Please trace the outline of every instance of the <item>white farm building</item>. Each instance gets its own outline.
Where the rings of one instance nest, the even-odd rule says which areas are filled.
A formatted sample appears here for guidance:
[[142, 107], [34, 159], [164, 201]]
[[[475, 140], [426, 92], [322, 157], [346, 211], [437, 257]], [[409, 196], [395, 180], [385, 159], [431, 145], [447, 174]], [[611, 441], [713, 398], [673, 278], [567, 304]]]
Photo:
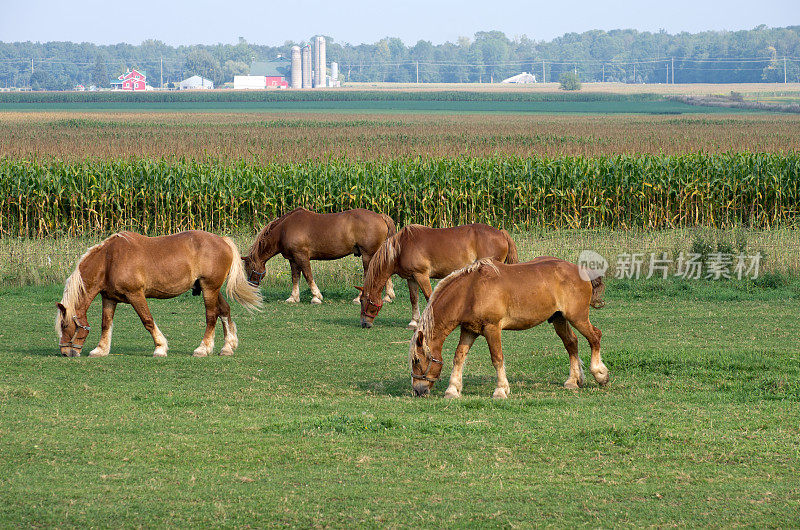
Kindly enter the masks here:
[[202, 77], [198, 75], [195, 75], [186, 79], [185, 79], [179, 83], [179, 90], [204, 89], [213, 89], [214, 85], [212, 81], [208, 79]]

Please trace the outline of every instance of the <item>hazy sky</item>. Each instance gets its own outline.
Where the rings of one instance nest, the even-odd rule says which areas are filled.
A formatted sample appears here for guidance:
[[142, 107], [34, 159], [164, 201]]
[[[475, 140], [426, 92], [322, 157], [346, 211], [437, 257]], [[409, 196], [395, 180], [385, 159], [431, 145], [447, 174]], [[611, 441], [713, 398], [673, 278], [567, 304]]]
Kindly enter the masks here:
[[550, 40], [565, 33], [599, 29], [633, 28], [643, 31], [657, 31], [663, 27], [668, 33], [749, 29], [761, 24], [773, 26], [800, 25], [800, 0], [676, 0], [652, 2], [645, 0], [564, 0], [560, 1], [482, 0], [346, 0], [330, 1], [306, 0], [277, 2], [260, 0], [232, 1], [182, 0], [0, 0], [0, 41], [66, 41], [108, 44], [123, 42], [138, 44], [151, 37], [173, 45], [204, 43], [235, 43], [240, 36], [255, 44], [276, 45], [288, 40], [302, 41], [317, 33], [329, 35], [337, 42], [372, 43], [386, 36], [399, 37], [409, 45], [423, 39], [438, 43], [472, 35], [477, 31], [498, 29], [510, 37], [524, 34], [536, 40]]

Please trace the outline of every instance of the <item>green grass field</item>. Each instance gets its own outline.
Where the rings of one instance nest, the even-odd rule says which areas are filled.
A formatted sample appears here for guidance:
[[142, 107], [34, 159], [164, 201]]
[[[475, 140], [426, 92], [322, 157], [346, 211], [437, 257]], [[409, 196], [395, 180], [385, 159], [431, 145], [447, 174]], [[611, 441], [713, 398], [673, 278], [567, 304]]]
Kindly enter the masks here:
[[[251, 315], [234, 305], [241, 343], [234, 357], [191, 358], [203, 330], [202, 303], [189, 295], [152, 303], [154, 318], [171, 343], [168, 359], [152, 359], [152, 342], [129, 305], [118, 308], [110, 357], [102, 359], [58, 357], [52, 321], [60, 287], [0, 287], [0, 308], [4, 324], [0, 333], [0, 526], [409, 526], [422, 527], [509, 526], [797, 526], [800, 509], [800, 372], [796, 344], [800, 287], [796, 282], [776, 289], [742, 289], [734, 284], [683, 282], [665, 290], [649, 282], [610, 283], [606, 309], [592, 311], [592, 320], [603, 332], [603, 354], [612, 376], [611, 386], [602, 390], [593, 383], [577, 393], [560, 388], [568, 370], [566, 353], [550, 326], [503, 334], [512, 395], [506, 402], [493, 402], [494, 375], [483, 338], [476, 342], [465, 371], [464, 399], [445, 401], [441, 382], [428, 400], [410, 397], [406, 292], [399, 288], [397, 303], [385, 306], [373, 330], [361, 330], [349, 287], [328, 286], [324, 305], [310, 307], [306, 290], [301, 306], [283, 304], [289, 286], [267, 288], [265, 312]], [[91, 348], [99, 337], [99, 305], [91, 310]], [[455, 335], [446, 346], [445, 378], [451, 366]], [[582, 340], [580, 352], [587, 361], [588, 347]]]

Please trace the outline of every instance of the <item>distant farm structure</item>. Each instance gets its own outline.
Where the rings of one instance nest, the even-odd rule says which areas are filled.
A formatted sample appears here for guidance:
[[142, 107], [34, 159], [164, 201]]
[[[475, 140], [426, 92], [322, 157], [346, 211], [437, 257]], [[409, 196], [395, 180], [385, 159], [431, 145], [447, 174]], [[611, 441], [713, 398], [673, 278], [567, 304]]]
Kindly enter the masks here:
[[313, 44], [302, 47], [294, 45], [291, 49], [291, 58], [280, 56], [270, 61], [251, 63], [249, 75], [234, 76], [234, 89], [258, 89], [277, 88], [281, 89], [290, 88], [294, 89], [307, 88], [336, 87], [340, 86], [338, 65], [335, 61], [330, 64], [330, 73], [329, 75], [326, 54], [326, 42], [324, 37], [319, 36], [314, 39]]
[[111, 87], [116, 90], [139, 91], [143, 91], [147, 89], [146, 78], [146, 73], [144, 70], [140, 71], [135, 69], [131, 70], [129, 69], [115, 80], [110, 81]]

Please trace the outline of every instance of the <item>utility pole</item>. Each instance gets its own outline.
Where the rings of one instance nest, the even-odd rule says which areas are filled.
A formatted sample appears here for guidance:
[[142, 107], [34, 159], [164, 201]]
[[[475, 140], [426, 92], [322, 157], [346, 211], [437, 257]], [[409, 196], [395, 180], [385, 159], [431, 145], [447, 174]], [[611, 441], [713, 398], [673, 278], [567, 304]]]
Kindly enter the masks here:
[[786, 59], [786, 55], [784, 58], [784, 84], [787, 84], [787, 78]]
[[604, 82], [604, 66], [605, 66], [603, 62], [602, 67], [602, 82]]
[[546, 75], [545, 62], [543, 59], [542, 64], [542, 82], [545, 83], [546, 83]]
[[160, 60], [160, 88], [162, 89], [164, 88], [163, 77], [163, 57], [161, 57]]
[[[32, 57], [31, 59], [31, 73], [35, 72], [34, 71], [34, 61]], [[785, 64], [785, 61], [784, 62]]]
[[416, 82], [418, 85], [419, 81], [419, 63], [420, 62], [416, 61]]
[[674, 66], [674, 57], [672, 57], [671, 60], [672, 78], [672, 83], [674, 86], [674, 75], [675, 71]]
[[636, 63], [633, 63], [633, 82], [635, 85], [636, 81]]

